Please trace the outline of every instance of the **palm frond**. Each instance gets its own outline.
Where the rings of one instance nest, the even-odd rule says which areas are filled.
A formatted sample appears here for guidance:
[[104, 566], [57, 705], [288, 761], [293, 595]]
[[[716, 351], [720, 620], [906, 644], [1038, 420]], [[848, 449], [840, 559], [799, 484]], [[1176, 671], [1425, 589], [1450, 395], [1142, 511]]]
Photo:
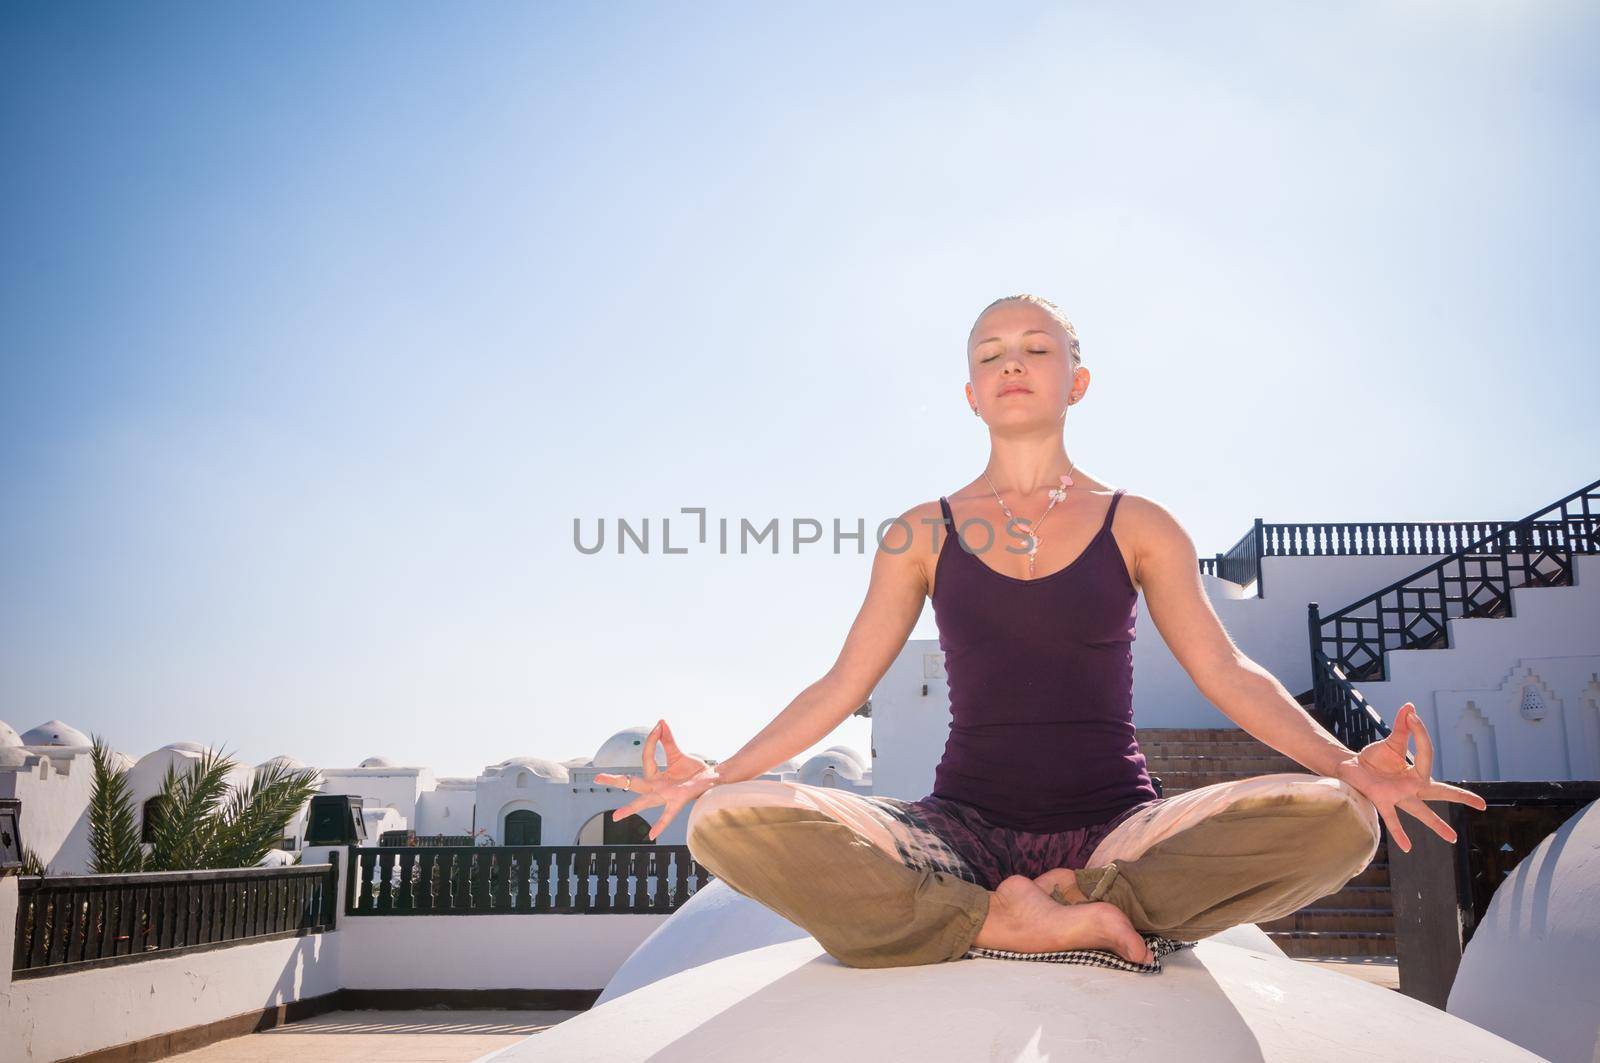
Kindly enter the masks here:
[[50, 873], [46, 862], [40, 858], [36, 851], [25, 845], [22, 848], [22, 861], [18, 875], [30, 877], [46, 877]]
[[277, 847], [297, 812], [320, 787], [321, 777], [315, 768], [294, 769], [281, 761], [274, 761], [256, 770], [248, 784], [234, 790], [218, 817], [212, 857], [219, 862], [209, 866], [247, 867], [256, 865], [269, 850]]
[[208, 860], [218, 826], [219, 813], [230, 788], [229, 779], [236, 766], [233, 759], [217, 748], [208, 748], [181, 774], [170, 765], [161, 786], [161, 813], [154, 826], [151, 851], [147, 860], [147, 870], [201, 869], [217, 866]]
[[88, 814], [88, 837], [91, 854], [89, 869], [94, 875], [143, 871], [145, 861], [132, 797], [125, 771], [112, 767], [110, 750], [100, 735], [92, 737], [92, 783]]

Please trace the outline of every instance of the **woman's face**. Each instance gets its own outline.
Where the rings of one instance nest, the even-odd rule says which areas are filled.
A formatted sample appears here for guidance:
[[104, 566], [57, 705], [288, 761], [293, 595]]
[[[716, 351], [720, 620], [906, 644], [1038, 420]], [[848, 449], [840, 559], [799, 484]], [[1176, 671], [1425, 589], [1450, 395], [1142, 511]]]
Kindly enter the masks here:
[[1030, 303], [1005, 303], [984, 314], [974, 326], [968, 344], [969, 382], [966, 389], [969, 405], [975, 404], [984, 421], [991, 425], [1012, 425], [1036, 422], [1060, 422], [1070, 401], [1075, 401], [1088, 386], [1088, 370], [1081, 366], [1072, 371], [1069, 339], [1057, 321], [1048, 312]]

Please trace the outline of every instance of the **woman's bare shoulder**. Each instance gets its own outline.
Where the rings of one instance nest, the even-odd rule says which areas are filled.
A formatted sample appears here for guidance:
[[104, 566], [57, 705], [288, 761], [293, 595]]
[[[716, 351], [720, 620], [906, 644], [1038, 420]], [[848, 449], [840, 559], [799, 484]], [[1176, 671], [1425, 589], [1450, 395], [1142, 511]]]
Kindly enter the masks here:
[[943, 512], [939, 501], [935, 499], [917, 504], [886, 521], [880, 533], [880, 545], [884, 550], [907, 554], [926, 553], [921, 548], [938, 541], [939, 526], [943, 523]]
[[1194, 544], [1181, 523], [1166, 505], [1148, 496], [1125, 490], [1113, 524], [1113, 533], [1122, 548], [1134, 582], [1142, 587], [1143, 572], [1151, 557], [1179, 553], [1188, 556], [1193, 554]]

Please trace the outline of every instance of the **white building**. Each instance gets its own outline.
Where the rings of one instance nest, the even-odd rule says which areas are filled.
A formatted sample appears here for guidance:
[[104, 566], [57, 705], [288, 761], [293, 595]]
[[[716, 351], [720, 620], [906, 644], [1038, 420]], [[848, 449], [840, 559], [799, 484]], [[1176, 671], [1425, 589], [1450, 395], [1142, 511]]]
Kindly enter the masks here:
[[[383, 832], [405, 830], [421, 836], [476, 837], [484, 844], [644, 844], [659, 809], [614, 824], [607, 813], [633, 799], [633, 793], [594, 782], [597, 773], [643, 775], [641, 751], [650, 727], [636, 725], [610, 736], [592, 757], [559, 761], [532, 755], [509, 757], [471, 778], [436, 777], [430, 767], [397, 765], [383, 756], [368, 757], [355, 767], [319, 769], [322, 793], [361, 796], [368, 844], [377, 845]], [[90, 737], [57, 719], [20, 734], [0, 721], [0, 797], [22, 798], [25, 843], [54, 874], [85, 873], [89, 868], [88, 809], [92, 792], [93, 768]], [[200, 743], [178, 740], [136, 759], [114, 752], [113, 763], [124, 772], [143, 834], [168, 771], [186, 773], [208, 750]], [[836, 745], [798, 765], [790, 760], [762, 776], [871, 792], [871, 770], [864, 754]], [[305, 808], [292, 821], [278, 853], [268, 860], [283, 862], [304, 845]], [[304, 763], [281, 755], [253, 768], [237, 764], [230, 774], [230, 786], [244, 786], [256, 771], [278, 761], [298, 770]], [[684, 819], [679, 817], [655, 841], [659, 844], [682, 844]]]

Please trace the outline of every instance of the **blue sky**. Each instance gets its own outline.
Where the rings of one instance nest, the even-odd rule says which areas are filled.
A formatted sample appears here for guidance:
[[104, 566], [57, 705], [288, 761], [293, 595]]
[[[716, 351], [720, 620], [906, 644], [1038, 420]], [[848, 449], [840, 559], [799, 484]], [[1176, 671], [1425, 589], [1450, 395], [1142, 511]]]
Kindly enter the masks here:
[[[223, 742], [253, 763], [282, 752], [330, 766], [378, 754], [460, 775], [515, 754], [588, 756], [615, 730], [667, 717], [685, 748], [726, 758], [832, 664], [865, 592], [870, 553], [580, 555], [571, 542], [573, 518], [655, 518], [704, 505], [712, 517], [884, 519], [969, 481], [987, 460], [987, 436], [962, 399], [966, 329], [990, 299], [1021, 289], [1048, 295], [1075, 320], [1094, 385], [1068, 421], [1067, 450], [1085, 470], [1167, 505], [1209, 555], [1266, 520], [1497, 519], [1525, 514], [1599, 476], [1596, 418], [1600, 8], [1579, 4], [1124, 5], [344, 4], [144, 4], [9, 4], [0, 18], [5, 246], [0, 275], [0, 717], [20, 730], [57, 716], [137, 755], [178, 738]], [[868, 723], [853, 719], [828, 738], [867, 750]]]

